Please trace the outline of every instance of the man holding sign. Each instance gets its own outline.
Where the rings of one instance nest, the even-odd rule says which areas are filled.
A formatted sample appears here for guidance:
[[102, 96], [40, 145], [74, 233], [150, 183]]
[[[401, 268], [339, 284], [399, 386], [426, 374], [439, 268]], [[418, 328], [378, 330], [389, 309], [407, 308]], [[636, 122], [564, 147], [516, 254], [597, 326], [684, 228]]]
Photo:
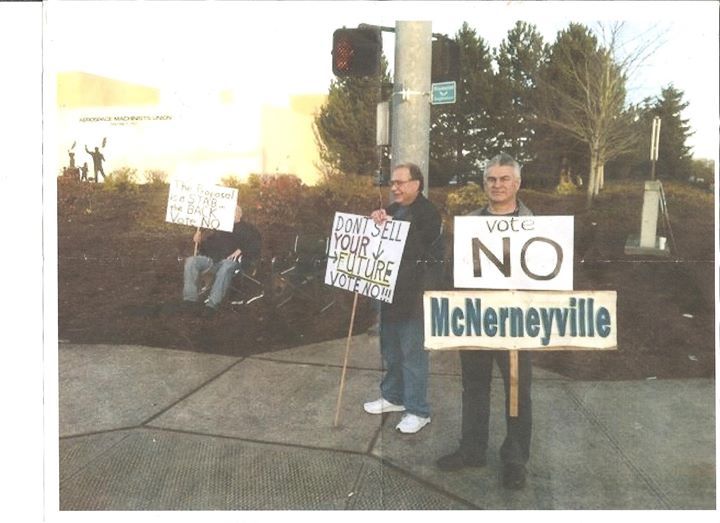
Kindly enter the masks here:
[[[505, 488], [518, 489], [524, 487], [526, 474], [525, 465], [529, 458], [532, 419], [531, 404], [531, 360], [529, 351], [519, 351], [518, 362], [518, 417], [509, 416], [509, 351], [461, 350], [460, 355], [463, 391], [462, 396], [462, 434], [459, 449], [437, 460], [436, 465], [442, 470], [458, 470], [465, 467], [480, 467], [486, 464], [485, 454], [488, 446], [490, 408], [490, 395], [493, 361], [497, 361], [505, 385], [507, 433], [500, 452], [503, 469], [502, 481]], [[471, 212], [469, 216], [503, 216], [508, 217], [531, 216], [532, 212], [516, 197], [521, 184], [521, 167], [510, 155], [502, 153], [489, 160], [484, 172], [484, 189], [489, 201], [485, 207]]]
[[259, 232], [255, 226], [242, 220], [242, 208], [237, 204], [235, 211], [235, 221], [233, 231], [212, 230], [202, 231], [198, 228], [193, 238], [194, 242], [199, 245], [198, 250], [198, 255], [186, 258], [184, 268], [183, 302], [186, 308], [197, 311], [198, 305], [198, 285], [200, 275], [211, 271], [215, 275], [210, 294], [203, 311], [203, 316], [211, 316], [216, 312], [228, 290], [236, 269], [241, 268], [245, 270], [260, 257], [261, 237]]
[[399, 268], [392, 303], [381, 302], [380, 315], [380, 346], [386, 373], [380, 385], [381, 397], [377, 400], [363, 404], [365, 411], [372, 414], [380, 414], [386, 412], [405, 412], [404, 416], [396, 427], [401, 433], [416, 433], [430, 422], [430, 408], [427, 402], [428, 354], [424, 349], [423, 302], [425, 263], [431, 255], [434, 245], [442, 245], [440, 214], [433, 204], [422, 195], [423, 183], [422, 172], [416, 164], [408, 163], [395, 166], [390, 183], [394, 202], [386, 208], [373, 211], [371, 217], [376, 224], [383, 224], [389, 220], [401, 220], [411, 223]]

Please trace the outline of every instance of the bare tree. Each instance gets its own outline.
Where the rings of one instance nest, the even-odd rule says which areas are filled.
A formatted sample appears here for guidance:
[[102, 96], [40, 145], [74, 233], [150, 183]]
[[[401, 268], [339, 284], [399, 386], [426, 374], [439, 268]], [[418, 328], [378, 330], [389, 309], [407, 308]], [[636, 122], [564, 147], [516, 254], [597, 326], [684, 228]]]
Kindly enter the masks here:
[[637, 145], [639, 138], [632, 124], [637, 114], [634, 107], [628, 107], [626, 103], [626, 88], [628, 78], [647, 57], [654, 41], [646, 41], [620, 56], [620, 35], [623, 24], [616, 24], [608, 28], [600, 25], [602, 42], [598, 45], [595, 38], [586, 27], [572, 23], [567, 32], [561, 33], [553, 46], [547, 68], [539, 81], [539, 117], [542, 122], [586, 144], [589, 150], [590, 166], [587, 187], [587, 202], [588, 208], [604, 185], [604, 167], [606, 162], [633, 150]]

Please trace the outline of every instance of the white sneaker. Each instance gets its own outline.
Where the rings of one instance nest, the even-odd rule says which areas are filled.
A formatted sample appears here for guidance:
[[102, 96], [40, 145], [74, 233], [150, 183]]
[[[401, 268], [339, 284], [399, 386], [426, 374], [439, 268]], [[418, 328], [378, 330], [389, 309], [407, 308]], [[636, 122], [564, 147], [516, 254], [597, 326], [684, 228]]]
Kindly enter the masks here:
[[365, 403], [364, 405], [364, 409], [367, 413], [374, 414], [379, 414], [387, 412], [401, 412], [405, 411], [405, 407], [402, 405], [397, 405], [392, 403], [388, 401], [383, 398], [378, 398], [380, 399], [374, 401]]
[[409, 434], [416, 433], [422, 429], [426, 425], [430, 423], [431, 419], [430, 417], [425, 418], [412, 414], [407, 413], [403, 417], [396, 427], [396, 429], [403, 433]]

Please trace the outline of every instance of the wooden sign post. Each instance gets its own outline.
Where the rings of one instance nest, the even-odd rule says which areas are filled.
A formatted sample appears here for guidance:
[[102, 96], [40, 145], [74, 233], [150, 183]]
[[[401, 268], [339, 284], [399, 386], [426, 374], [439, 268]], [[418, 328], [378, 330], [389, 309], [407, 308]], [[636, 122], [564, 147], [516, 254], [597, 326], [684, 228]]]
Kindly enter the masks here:
[[510, 393], [509, 402], [509, 413], [510, 417], [518, 417], [518, 371], [518, 350], [511, 350], [509, 353], [509, 381], [510, 379], [509, 388]]

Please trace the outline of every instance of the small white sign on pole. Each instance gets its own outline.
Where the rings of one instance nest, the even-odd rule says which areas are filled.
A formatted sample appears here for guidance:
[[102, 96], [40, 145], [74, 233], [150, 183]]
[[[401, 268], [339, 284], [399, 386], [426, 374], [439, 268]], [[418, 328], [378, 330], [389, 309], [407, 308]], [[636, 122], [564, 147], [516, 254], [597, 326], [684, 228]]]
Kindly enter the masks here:
[[166, 222], [188, 225], [196, 227], [232, 232], [234, 225], [235, 210], [237, 203], [238, 189], [212, 185], [206, 185], [192, 181], [172, 180], [170, 186], [166, 216]]
[[369, 217], [339, 212], [335, 214], [328, 251], [328, 261], [324, 280], [326, 284], [390, 303], [392, 302], [396, 280], [410, 224], [409, 222], [398, 220], [389, 220], [379, 226]]
[[454, 287], [459, 288], [508, 289], [573, 290], [573, 266], [574, 222], [572, 216], [457, 216], [454, 220]]

